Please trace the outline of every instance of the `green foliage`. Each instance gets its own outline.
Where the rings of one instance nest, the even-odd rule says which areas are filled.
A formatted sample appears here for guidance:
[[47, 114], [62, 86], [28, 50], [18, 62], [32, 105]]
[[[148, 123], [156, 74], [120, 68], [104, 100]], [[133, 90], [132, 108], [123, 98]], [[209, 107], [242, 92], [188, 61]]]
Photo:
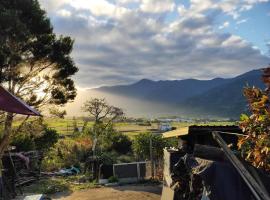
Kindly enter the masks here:
[[104, 150], [109, 151], [115, 151], [120, 154], [126, 154], [129, 152], [131, 152], [131, 147], [132, 143], [128, 136], [125, 135], [114, 130], [109, 131], [111, 132], [107, 132], [107, 133], [104, 137], [102, 145]]
[[16, 147], [18, 152], [19, 151], [26, 151], [37, 150], [46, 151], [50, 149], [58, 140], [59, 136], [56, 130], [51, 129], [46, 127], [47, 126], [43, 124], [43, 120], [42, 119], [38, 119], [38, 120], [33, 121], [23, 124], [19, 132], [15, 134], [11, 141], [11, 145], [17, 146]]
[[53, 107], [49, 109], [49, 112], [52, 117], [61, 118], [59, 119], [64, 119], [65, 115], [67, 114], [65, 110], [60, 110], [56, 107]]
[[30, 135], [26, 134], [19, 134], [17, 135], [12, 139], [11, 144], [12, 146], [16, 146], [16, 150], [19, 151], [28, 151], [35, 150], [36, 146], [34, 140]]
[[124, 113], [122, 109], [108, 104], [105, 99], [94, 98], [90, 100], [89, 100], [84, 103], [83, 110], [89, 114], [89, 116], [94, 118], [94, 124], [91, 130], [91, 135], [93, 139], [93, 153], [96, 153], [96, 148], [98, 144], [99, 146], [100, 140], [100, 139], [104, 138], [105, 135], [107, 135], [107, 132], [112, 132], [113, 130], [113, 123], [117, 120], [122, 119], [124, 115]]
[[42, 179], [29, 186], [25, 186], [24, 188], [24, 192], [26, 193], [41, 194], [51, 195], [60, 192], [70, 192], [79, 190], [84, 189], [92, 188], [96, 187], [94, 182], [89, 182], [89, 178], [91, 178], [84, 175], [75, 175], [77, 176], [59, 177], [55, 177], [46, 179]]
[[35, 138], [34, 140], [36, 147], [37, 150], [47, 151], [56, 144], [59, 138], [59, 136], [56, 130], [52, 129], [46, 127], [43, 133], [40, 137]]
[[65, 181], [61, 179], [43, 179], [30, 186], [24, 188], [25, 192], [27, 192], [50, 195], [50, 194], [54, 194], [58, 192], [68, 191], [69, 190], [69, 186], [66, 181]]
[[173, 147], [177, 148], [178, 144], [178, 138], [174, 137], [172, 138], [168, 138], [164, 139], [166, 144], [165, 146], [168, 147]]
[[121, 154], [125, 154], [131, 151], [131, 147], [132, 143], [128, 137], [129, 136], [124, 135], [120, 133], [118, 133], [112, 137], [112, 144], [111, 149], [116, 151], [117, 152]]
[[240, 126], [247, 136], [239, 139], [238, 145], [241, 150], [243, 155], [247, 161], [251, 162], [255, 167], [259, 167], [264, 169], [270, 172], [270, 135], [269, 131], [270, 123], [270, 101], [269, 97], [270, 91], [270, 67], [265, 69], [264, 70], [263, 81], [266, 85], [268, 87], [264, 90], [253, 87], [246, 87], [244, 90], [244, 94], [247, 99], [251, 113], [253, 113], [249, 116], [244, 114], [240, 116]]
[[135, 137], [133, 141], [132, 147], [134, 152], [138, 158], [143, 159], [150, 159], [150, 140], [152, 140], [152, 147], [153, 157], [156, 159], [161, 159], [163, 156], [163, 147], [164, 149], [167, 145], [167, 143], [165, 139], [163, 139], [161, 135], [148, 133], [143, 133], [136, 136]]
[[[56, 105], [63, 105], [76, 97], [76, 90], [74, 82], [71, 77], [78, 71], [70, 55], [72, 51], [74, 41], [69, 37], [61, 36], [57, 37], [47, 16], [45, 11], [41, 9], [38, 0], [1, 0], [0, 5], [0, 84], [5, 87], [10, 92], [21, 99], [29, 105], [41, 110], [45, 107]], [[14, 131], [12, 128], [13, 118], [13, 113], [7, 113], [4, 124], [6, 131], [0, 142], [0, 160], [10, 141], [11, 136]]]
[[119, 154], [118, 154], [114, 151], [105, 151], [103, 152], [98, 155], [100, 160], [103, 164], [108, 164], [106, 165], [115, 164], [117, 161], [117, 157], [118, 159]]
[[114, 176], [112, 176], [108, 178], [108, 182], [111, 183], [113, 183], [118, 182], [118, 178]]
[[119, 155], [117, 158], [116, 163], [127, 163], [134, 162], [136, 160], [132, 152], [130, 153], [122, 155]]
[[80, 137], [82, 138], [68, 138], [62, 139], [57, 142], [54, 147], [49, 150], [45, 155], [44, 159], [42, 163], [42, 167], [44, 170], [51, 171], [72, 166], [72, 165], [76, 166], [80, 166], [82, 161], [83, 162], [84, 162], [88, 155], [90, 151], [91, 147], [91, 143], [88, 138], [84, 138]]
[[[76, 91], [73, 80], [69, 77], [75, 74], [78, 70], [70, 56], [73, 46], [73, 40], [69, 37], [60, 36], [58, 39], [54, 33], [49, 19], [47, 17], [45, 11], [41, 9], [37, 0], [1, 0], [0, 3], [0, 64], [1, 68], [0, 75], [0, 80], [1, 84], [7, 83], [12, 83], [12, 88], [8, 88], [11, 92], [23, 99], [29, 104], [33, 106], [37, 106], [47, 101], [53, 104], [64, 104], [69, 100], [75, 99]], [[42, 97], [37, 96], [37, 91], [44, 91]]]

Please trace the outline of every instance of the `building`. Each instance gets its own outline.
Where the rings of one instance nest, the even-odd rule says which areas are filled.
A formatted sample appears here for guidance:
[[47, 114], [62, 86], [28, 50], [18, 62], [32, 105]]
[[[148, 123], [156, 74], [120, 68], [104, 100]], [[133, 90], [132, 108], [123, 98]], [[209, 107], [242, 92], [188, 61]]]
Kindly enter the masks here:
[[172, 127], [170, 123], [166, 123], [162, 122], [164, 123], [160, 123], [158, 129], [163, 132], [164, 132], [172, 130]]

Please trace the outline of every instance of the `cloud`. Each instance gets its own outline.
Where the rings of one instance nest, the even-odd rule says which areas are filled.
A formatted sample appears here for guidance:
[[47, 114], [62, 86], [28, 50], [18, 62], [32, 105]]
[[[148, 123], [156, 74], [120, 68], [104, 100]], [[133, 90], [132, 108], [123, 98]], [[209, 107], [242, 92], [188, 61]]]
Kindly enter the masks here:
[[143, 12], [154, 13], [161, 13], [171, 11], [173, 11], [175, 7], [175, 5], [174, 1], [170, 0], [141, 0], [140, 8]]
[[89, 10], [93, 15], [98, 16], [103, 16], [116, 17], [120, 17], [127, 12], [128, 12], [128, 9], [120, 6], [116, 6], [116, 5], [109, 2], [105, 0], [92, 1], [80, 0], [71, 0], [69, 5], [73, 7], [78, 10], [84, 10], [82, 9]]
[[71, 12], [65, 9], [61, 9], [56, 12], [56, 13], [61, 16], [64, 17], [70, 17], [71, 16]]
[[50, 14], [55, 12], [64, 5], [69, 3], [71, 1], [69, 0], [56, 0], [58, 1], [54, 0], [39, 0], [40, 3], [42, 8], [44, 9]]
[[247, 19], [241, 19], [243, 20], [239, 20], [235, 23], [237, 24], [240, 24], [245, 23], [249, 20]]
[[136, 3], [138, 3], [142, 0], [118, 0], [115, 2], [122, 4]]
[[[75, 39], [74, 50], [72, 54], [77, 66], [81, 69], [75, 76], [76, 84], [80, 87], [93, 87], [103, 85], [109, 85], [131, 83], [143, 78], [148, 78], [156, 80], [165, 79], [175, 79], [194, 78], [207, 79], [217, 77], [230, 77], [255, 68], [261, 68], [268, 64], [270, 60], [251, 44], [240, 37], [229, 33], [216, 32], [214, 28], [216, 24], [216, 17], [225, 12], [230, 12], [230, 6], [238, 4], [236, 0], [226, 4], [218, 4], [213, 1], [205, 0], [200, 5], [199, 0], [191, 0], [189, 8], [179, 4], [177, 6], [171, 1], [135, 1], [140, 4], [137, 8], [129, 8], [125, 3], [133, 3], [129, 0], [118, 0], [118, 4], [103, 0], [95, 1], [89, 1], [77, 0], [70, 0], [54, 6], [55, 11], [50, 14], [55, 30], [58, 34], [70, 35]], [[169, 22], [162, 19], [164, 13], [173, 13], [173, 9], [180, 15]], [[221, 26], [228, 27], [230, 22], [225, 21]], [[48, 1], [43, 0], [44, 7], [49, 7]], [[169, 3], [164, 7], [160, 6], [165, 2]]]
[[227, 21], [225, 21], [220, 27], [219, 25], [219, 29], [223, 29], [229, 26], [231, 24]]

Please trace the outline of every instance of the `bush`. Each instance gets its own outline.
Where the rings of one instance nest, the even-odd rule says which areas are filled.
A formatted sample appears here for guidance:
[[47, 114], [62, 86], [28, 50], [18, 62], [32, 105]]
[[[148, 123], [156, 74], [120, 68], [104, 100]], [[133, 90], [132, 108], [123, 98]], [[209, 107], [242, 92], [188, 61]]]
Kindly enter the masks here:
[[118, 153], [123, 154], [127, 154], [125, 153], [131, 152], [131, 147], [132, 143], [128, 136], [125, 135], [120, 133], [118, 133], [114, 134], [111, 138], [111, 145], [109, 149], [109, 150], [113, 150], [117, 152]]
[[112, 176], [108, 178], [108, 182], [111, 183], [113, 183], [118, 182], [118, 178], [114, 176]]
[[47, 151], [48, 150], [56, 144], [58, 140], [59, 136], [59, 135], [56, 130], [49, 128], [46, 127], [43, 134], [39, 137], [35, 138], [34, 141], [37, 150]]
[[166, 139], [162, 138], [162, 136], [160, 135], [148, 133], [144, 133], [137, 135], [134, 140], [132, 146], [134, 152], [137, 157], [141, 159], [150, 159], [150, 138], [152, 141], [153, 156], [155, 159], [159, 159], [163, 157], [163, 147], [164, 149], [167, 145]]
[[29, 122], [24, 124], [21, 129], [18, 133], [14, 134], [15, 135], [11, 140], [11, 145], [16, 146], [16, 150], [19, 151], [25, 151], [38, 150], [45, 151], [51, 148], [56, 143], [57, 143], [59, 136], [56, 130], [48, 128], [44, 125], [42, 120], [36, 120], [38, 121]]
[[114, 151], [105, 151], [107, 152], [102, 152], [99, 156], [100, 161], [104, 164], [109, 165], [113, 164], [117, 162], [117, 159], [119, 155]]
[[16, 151], [28, 151], [35, 150], [36, 144], [35, 146], [34, 138], [31, 136], [27, 134], [21, 133], [19, 133], [19, 134], [12, 138], [11, 143], [12, 146], [16, 146]]
[[117, 163], [127, 163], [134, 162], [136, 160], [133, 154], [132, 153], [128, 153], [130, 154], [120, 155], [118, 156], [116, 162]]
[[91, 149], [91, 142], [89, 138], [87, 137], [81, 137], [79, 138], [72, 139], [70, 138], [66, 138], [58, 141], [53, 148], [50, 149], [45, 155], [44, 159], [42, 163], [42, 169], [47, 171], [58, 170], [62, 168], [73, 166], [71, 165], [80, 166], [80, 163], [85, 161]]

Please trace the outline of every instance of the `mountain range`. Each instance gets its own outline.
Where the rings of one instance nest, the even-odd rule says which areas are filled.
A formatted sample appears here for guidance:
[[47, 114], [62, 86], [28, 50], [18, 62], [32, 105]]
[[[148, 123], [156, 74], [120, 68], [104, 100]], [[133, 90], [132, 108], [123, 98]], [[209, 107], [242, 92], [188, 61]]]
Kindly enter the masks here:
[[254, 70], [232, 78], [217, 78], [210, 80], [187, 79], [183, 80], [168, 80], [156, 81], [144, 79], [132, 84], [124, 85], [109, 86], [86, 90], [83, 91], [79, 90], [76, 98], [73, 103], [68, 104], [66, 108], [68, 115], [75, 116], [73, 115], [82, 116], [81, 108], [83, 104], [87, 99], [96, 98], [105, 98], [109, 104], [123, 108], [123, 109], [127, 116], [136, 117], [163, 117], [174, 116], [190, 118], [228, 118], [239, 119], [240, 113], [248, 112], [247, 105], [245, 98], [243, 95], [243, 88], [246, 86], [255, 86], [260, 88], [264, 88], [264, 84], [261, 80], [262, 70]]
[[247, 86], [255, 86], [260, 88], [264, 87], [261, 77], [262, 73], [261, 70], [254, 70], [232, 78], [217, 78], [210, 80], [199, 80], [195, 79], [155, 81], [143, 79], [133, 84], [127, 85], [110, 86], [97, 88], [95, 90], [100, 92], [137, 99], [143, 101], [157, 103], [162, 105], [166, 105], [169, 107], [174, 108], [175, 113], [170, 113], [168, 110], [168, 115], [177, 113], [189, 116], [212, 117], [216, 117], [237, 118], [242, 113], [247, 111], [246, 101], [243, 95], [243, 88]]

